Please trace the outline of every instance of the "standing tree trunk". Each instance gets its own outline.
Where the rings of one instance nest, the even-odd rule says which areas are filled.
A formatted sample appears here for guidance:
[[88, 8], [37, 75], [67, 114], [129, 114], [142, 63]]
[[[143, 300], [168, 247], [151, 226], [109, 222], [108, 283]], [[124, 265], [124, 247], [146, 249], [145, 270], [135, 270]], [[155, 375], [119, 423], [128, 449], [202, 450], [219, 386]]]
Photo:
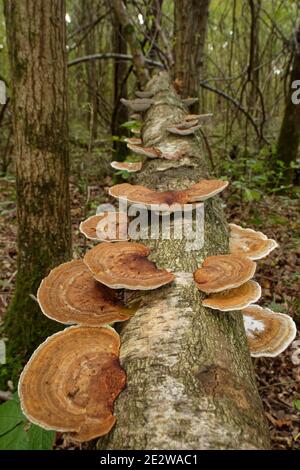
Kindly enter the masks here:
[[[120, 103], [120, 98], [122, 97], [127, 98], [127, 89], [128, 65], [124, 62], [116, 60], [114, 62], [114, 85], [113, 92], [114, 106], [112, 115], [111, 132], [113, 136], [121, 134], [121, 124], [128, 121], [128, 113], [127, 108]], [[113, 19], [112, 40], [114, 47], [114, 52], [116, 53], [127, 54], [127, 45], [125, 39], [123, 27], [120, 23], [116, 15], [112, 11]], [[116, 152], [114, 159], [119, 159], [121, 153], [124, 152], [124, 143], [123, 145], [118, 142], [114, 142], [114, 148]]]
[[[145, 240], [141, 241], [153, 249], [151, 257], [162, 268], [167, 268], [175, 273], [177, 279], [173, 285], [156, 290], [133, 294], [142, 298], [142, 305], [133, 317], [121, 326], [121, 362], [127, 373], [127, 386], [115, 403], [117, 423], [109, 435], [98, 441], [98, 449], [172, 449], [176, 450], [217, 449], [263, 449], [269, 446], [268, 434], [245, 336], [241, 312], [225, 313], [205, 309], [201, 303], [202, 296], [194, 285], [192, 273], [208, 255], [227, 253], [228, 247], [228, 230], [219, 198], [213, 198], [205, 203], [205, 242], [202, 250], [186, 251], [186, 240], [171, 239]], [[143, 129], [143, 144], [148, 147], [160, 143], [177, 146], [185, 143], [188, 156], [180, 161], [148, 160], [135, 181], [148, 187], [162, 190], [183, 188], [208, 176], [207, 164], [202, 155], [199, 137], [180, 137], [172, 135], [165, 130], [171, 123], [181, 122], [184, 112], [179, 98], [171, 87], [166, 72], [153, 78], [147, 88], [155, 93], [154, 97], [157, 103], [147, 112]]]
[[259, 98], [259, 72], [260, 60], [259, 51], [260, 43], [259, 38], [260, 26], [260, 22], [261, 0], [249, 0], [249, 4], [251, 16], [250, 37], [249, 66], [248, 64], [248, 80], [251, 84], [251, 88], [249, 98], [249, 109], [251, 113], [255, 112], [256, 105]]
[[[88, 61], [86, 64], [87, 86], [88, 92], [89, 111], [88, 115], [90, 134], [90, 143], [91, 145], [97, 136], [98, 120], [98, 110], [99, 106], [98, 99], [98, 65], [96, 61]], [[96, 4], [95, 0], [82, 0], [81, 4], [82, 20], [82, 25], [92, 25], [96, 19]], [[98, 45], [97, 42], [97, 33], [96, 26], [91, 26], [91, 28], [84, 40], [84, 49], [86, 55], [96, 54]]]
[[41, 280], [48, 273], [50, 269], [71, 257], [71, 238], [68, 178], [69, 174], [67, 112], [65, 24], [65, 0], [29, 0], [25, 1], [13, 0], [5, 0], [5, 13], [11, 69], [11, 79], [13, 91], [13, 113], [16, 160], [17, 213], [18, 223], [18, 271], [14, 296], [6, 316], [5, 326], [8, 337], [8, 350], [11, 355], [19, 353], [23, 359], [50, 333], [57, 329], [57, 325], [43, 316], [34, 297]]
[[[206, 36], [210, 0], [175, 0], [174, 3], [175, 8], [174, 12], [175, 20], [174, 69], [175, 79], [179, 80], [181, 84], [183, 97], [198, 97], [199, 93], [199, 85], [201, 74], [201, 70], [203, 63], [203, 55]], [[196, 105], [194, 111], [199, 107]]]
[[146, 65], [144, 56], [138, 39], [135, 31], [134, 24], [131, 19], [128, 13], [124, 4], [123, 0], [112, 0], [112, 5], [116, 15], [120, 23], [123, 27], [124, 34], [131, 51], [133, 58], [133, 64], [139, 86], [143, 87], [149, 79], [149, 72]]
[[298, 155], [298, 151], [300, 139], [300, 104], [294, 103], [292, 97], [292, 96], [295, 91], [292, 87], [293, 82], [300, 80], [300, 27], [295, 31], [294, 48], [294, 55], [290, 77], [289, 92], [287, 98], [286, 106], [284, 116], [281, 127], [277, 147], [277, 154], [275, 155], [275, 159], [283, 163], [284, 167], [284, 174], [283, 183], [287, 184], [293, 182], [294, 176], [294, 171], [291, 167], [291, 163], [296, 161]]

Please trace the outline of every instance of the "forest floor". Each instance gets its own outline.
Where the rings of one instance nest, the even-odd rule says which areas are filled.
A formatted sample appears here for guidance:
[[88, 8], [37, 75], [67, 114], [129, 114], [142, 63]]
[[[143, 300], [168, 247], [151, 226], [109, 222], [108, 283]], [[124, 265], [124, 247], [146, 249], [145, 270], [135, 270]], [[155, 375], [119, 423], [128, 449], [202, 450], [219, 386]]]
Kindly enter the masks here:
[[[279, 248], [259, 263], [256, 277], [263, 289], [263, 296], [260, 303], [277, 311], [290, 313], [300, 328], [300, 242], [299, 199], [293, 199], [283, 196], [267, 196], [254, 204], [242, 202], [229, 188], [223, 198], [228, 221], [261, 230], [270, 237], [278, 240]], [[254, 362], [259, 388], [271, 434], [273, 448], [282, 450], [293, 449], [300, 450], [300, 342], [298, 355], [291, 347], [277, 358], [256, 359]], [[13, 177], [0, 178], [0, 289], [0, 323], [12, 295], [16, 273], [16, 215], [14, 181]], [[107, 177], [99, 183], [99, 178], [92, 169], [97, 162], [89, 164], [90, 172], [86, 172], [84, 180], [77, 175], [71, 178], [71, 195], [74, 257], [80, 257], [89, 245], [78, 231], [79, 222], [95, 212], [98, 205], [107, 201], [107, 189], [111, 182], [111, 178]], [[74, 448], [60, 436], [58, 444], [60, 448]], [[298, 363], [292, 358], [293, 351]], [[296, 339], [300, 339], [299, 333]]]

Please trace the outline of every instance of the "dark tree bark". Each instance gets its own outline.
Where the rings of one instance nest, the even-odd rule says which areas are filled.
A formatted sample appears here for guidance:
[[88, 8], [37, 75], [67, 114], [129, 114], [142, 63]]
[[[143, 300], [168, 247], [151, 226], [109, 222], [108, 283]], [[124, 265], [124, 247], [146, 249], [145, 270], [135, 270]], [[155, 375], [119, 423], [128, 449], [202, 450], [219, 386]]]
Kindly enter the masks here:
[[[246, 340], [241, 312], [226, 314], [204, 308], [201, 302], [202, 296], [195, 286], [192, 274], [207, 256], [219, 253], [226, 253], [228, 249], [228, 228], [218, 197], [205, 202], [205, 240], [203, 248], [192, 251], [186, 251], [186, 239], [175, 239], [141, 240], [152, 249], [151, 258], [161, 267], [171, 270], [176, 276], [176, 281], [170, 286], [148, 292], [136, 293], [132, 296], [141, 299], [141, 306], [133, 317], [120, 326], [121, 343], [120, 360], [127, 373], [127, 386], [115, 403], [117, 423], [109, 435], [98, 441], [98, 449], [191, 449], [263, 449], [269, 446], [268, 433]], [[155, 93], [156, 104], [147, 112], [143, 128], [143, 142], [145, 146], [161, 144], [186, 146], [188, 156], [179, 162], [156, 159], [148, 160], [134, 182], [159, 190], [185, 188], [209, 175], [207, 163], [202, 155], [200, 143], [198, 138], [172, 136], [166, 129], [172, 123], [181, 121], [184, 111], [179, 97], [171, 87], [166, 73], [162, 73], [152, 79], [147, 88]]]
[[174, 77], [181, 82], [183, 97], [197, 97], [199, 94], [199, 84], [201, 77], [201, 68], [203, 64], [203, 55], [206, 36], [210, 0], [174, 0], [175, 32], [174, 57]]
[[300, 28], [296, 28], [294, 40], [294, 54], [290, 76], [289, 92], [287, 98], [285, 110], [277, 145], [277, 153], [275, 156], [275, 165], [277, 160], [281, 161], [285, 167], [284, 174], [283, 183], [291, 183], [294, 178], [294, 171], [291, 167], [291, 163], [297, 161], [300, 138], [300, 104], [293, 103], [292, 97], [296, 90], [291, 87], [294, 81], [300, 80]]
[[13, 106], [14, 136], [16, 159], [16, 180], [18, 231], [18, 271], [14, 296], [6, 316], [5, 329], [8, 336], [8, 351], [11, 355], [19, 353], [23, 360], [47, 336], [59, 327], [42, 314], [34, 297], [42, 278], [47, 275], [50, 269], [71, 257], [71, 241], [68, 179], [69, 174], [67, 112], [65, 22], [65, 0], [25, 0], [4, 0], [5, 12], [11, 71], [13, 94]]

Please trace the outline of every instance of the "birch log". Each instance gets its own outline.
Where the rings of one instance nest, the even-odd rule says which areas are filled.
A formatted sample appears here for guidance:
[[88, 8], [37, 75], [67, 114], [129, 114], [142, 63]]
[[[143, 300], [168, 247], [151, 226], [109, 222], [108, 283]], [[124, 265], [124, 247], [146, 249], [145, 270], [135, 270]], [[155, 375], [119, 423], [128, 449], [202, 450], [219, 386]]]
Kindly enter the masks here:
[[[246, 340], [241, 314], [212, 311], [201, 306], [201, 295], [194, 285], [191, 274], [207, 256], [226, 253], [228, 248], [228, 230], [220, 199], [216, 197], [205, 203], [205, 243], [203, 249], [196, 251], [186, 251], [186, 240], [148, 240], [142, 241], [153, 249], [152, 259], [161, 267], [175, 272], [177, 279], [174, 285], [142, 294], [143, 304], [132, 319], [121, 326], [121, 362], [127, 373], [127, 386], [115, 404], [117, 423], [109, 435], [98, 440], [97, 447], [101, 449], [171, 449], [178, 450], [215, 449], [264, 449], [269, 447], [269, 438]], [[160, 143], [178, 146], [183, 143], [189, 147], [189, 156], [177, 161], [149, 160], [134, 181], [154, 189], [183, 189], [209, 175], [208, 166], [201, 150], [201, 143], [198, 136], [183, 138], [169, 134], [165, 129], [171, 124], [180, 121], [185, 112], [178, 96], [170, 85], [168, 75], [162, 71], [149, 82], [147, 88], [155, 93], [155, 103], [146, 114], [143, 130], [144, 146], [151, 146]]]

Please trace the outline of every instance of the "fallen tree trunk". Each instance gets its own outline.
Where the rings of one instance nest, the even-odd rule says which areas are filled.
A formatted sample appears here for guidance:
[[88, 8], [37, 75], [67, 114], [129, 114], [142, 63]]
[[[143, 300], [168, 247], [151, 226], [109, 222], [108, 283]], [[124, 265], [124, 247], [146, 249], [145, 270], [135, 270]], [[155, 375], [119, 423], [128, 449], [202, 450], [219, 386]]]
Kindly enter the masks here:
[[[205, 243], [203, 249], [196, 251], [186, 251], [186, 240], [148, 240], [142, 241], [153, 249], [152, 259], [160, 266], [176, 273], [177, 280], [173, 285], [143, 294], [143, 305], [132, 319], [121, 326], [121, 362], [127, 373], [127, 386], [118, 399], [115, 406], [117, 424], [108, 436], [99, 440], [96, 446], [100, 449], [264, 449], [269, 447], [269, 439], [245, 335], [241, 313], [214, 312], [201, 306], [201, 295], [194, 285], [191, 274], [208, 255], [227, 253], [228, 238], [227, 225], [218, 196], [205, 203]], [[189, 156], [179, 161], [148, 160], [135, 182], [156, 189], [177, 189], [184, 188], [208, 175], [207, 164], [202, 154], [200, 140], [196, 137], [180, 137], [169, 134], [166, 130], [169, 124], [179, 121], [185, 112], [180, 100], [170, 85], [167, 74], [163, 72], [151, 80], [147, 88], [155, 93], [156, 102], [147, 113], [143, 129], [143, 139], [145, 147], [159, 143], [178, 144], [184, 142], [189, 148]]]

